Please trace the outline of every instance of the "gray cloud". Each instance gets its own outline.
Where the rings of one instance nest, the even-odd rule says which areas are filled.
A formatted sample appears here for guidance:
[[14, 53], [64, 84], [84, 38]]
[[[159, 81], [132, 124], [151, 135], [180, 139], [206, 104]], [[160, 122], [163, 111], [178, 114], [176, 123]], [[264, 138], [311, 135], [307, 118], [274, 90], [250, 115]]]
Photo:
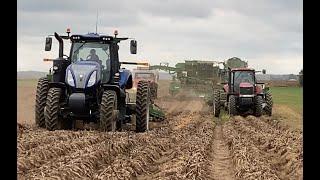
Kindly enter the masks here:
[[[268, 58], [272, 64], [279, 63], [287, 67], [291, 59], [293, 64], [302, 68], [302, 42], [303, 38], [302, 17], [302, 1], [293, 0], [287, 1], [265, 0], [257, 1], [245, 0], [241, 1], [233, 0], [227, 0], [213, 1], [209, 0], [199, 1], [194, 0], [186, 1], [178, 0], [150, 1], [146, 0], [132, 1], [128, 0], [112, 1], [97, 0], [87, 1], [78, 1], [18, 0], [18, 44], [22, 50], [18, 52], [18, 68], [23, 69], [32, 67], [26, 65], [26, 61], [32, 64], [39, 53], [43, 51], [43, 44], [45, 36], [56, 31], [62, 33], [70, 26], [73, 33], [85, 33], [95, 31], [96, 11], [99, 10], [99, 32], [110, 35], [114, 29], [118, 29], [121, 35], [134, 37], [138, 40], [139, 54], [135, 56], [129, 55], [128, 43], [121, 43], [121, 57], [128, 60], [147, 59], [155, 64], [167, 59], [173, 64], [186, 58], [223, 60], [235, 56], [249, 60], [254, 65], [259, 65], [259, 61], [266, 62]], [[274, 73], [292, 73], [282, 71], [278, 68], [274, 68]], [[46, 66], [38, 66], [44, 70]], [[24, 62], [19, 58], [24, 56]], [[27, 51], [32, 49], [32, 53]], [[271, 68], [268, 72], [273, 72]]]
[[65, 1], [37, 0], [20, 0], [18, 3], [18, 11], [39, 12], [45, 13], [52, 12], [57, 12], [68, 13], [68, 12], [88, 14], [100, 10], [108, 14], [114, 13], [119, 14], [126, 12], [134, 14], [141, 11], [161, 16], [168, 16], [172, 17], [177, 16], [182, 18], [185, 17], [197, 17], [201, 18], [206, 17], [210, 14], [211, 10], [211, 4], [209, 0], [204, 1], [200, 2], [196, 0], [185, 1], [183, 0], [177, 0], [169, 1], [171, 0], [155, 1], [144, 0], [134, 1], [128, 0], [108, 1], [95, 0], [85, 1], [63, 0]]

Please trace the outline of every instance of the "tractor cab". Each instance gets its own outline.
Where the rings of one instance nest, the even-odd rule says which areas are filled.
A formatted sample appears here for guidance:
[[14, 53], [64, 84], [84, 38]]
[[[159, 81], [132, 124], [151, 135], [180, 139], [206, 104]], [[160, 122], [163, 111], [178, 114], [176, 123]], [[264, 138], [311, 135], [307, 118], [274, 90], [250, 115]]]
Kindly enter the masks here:
[[[254, 69], [250, 68], [233, 68], [228, 70], [228, 83], [224, 85], [224, 89], [226, 93], [227, 92], [231, 94], [239, 95], [241, 97], [252, 97], [257, 94], [261, 94], [263, 90], [265, 87], [264, 83], [258, 83], [255, 76], [256, 72], [261, 72], [259, 71], [255, 71]], [[265, 74], [265, 70], [262, 70], [262, 73]]]
[[[61, 36], [55, 33], [55, 37], [59, 42], [59, 58], [53, 60], [53, 72], [52, 74], [53, 82], [64, 82], [72, 89], [84, 89], [96, 86], [102, 84], [114, 84], [122, 76], [126, 75], [129, 77], [124, 77], [126, 81], [120, 81], [125, 84], [131, 74], [126, 70], [120, 69], [120, 64], [118, 54], [119, 47], [118, 43], [123, 40], [127, 40], [129, 38], [118, 38], [115, 36], [100, 35], [96, 33], [90, 33], [82, 35], [77, 34], [69, 36], [69, 31], [67, 36]], [[63, 54], [63, 39], [71, 41], [71, 48], [69, 57]], [[131, 39], [130, 48], [132, 54], [136, 54], [136, 41]], [[46, 38], [46, 51], [50, 51], [52, 42], [51, 36]], [[125, 87], [123, 83], [120, 87]]]
[[[72, 45], [71, 47], [70, 56], [71, 64], [68, 68], [67, 79], [67, 83], [72, 86], [78, 85], [75, 87], [79, 88], [92, 87], [95, 83], [100, 82], [106, 83], [110, 81], [110, 77], [111, 65], [110, 61], [111, 57], [110, 44], [106, 41], [102, 41], [84, 40], [80, 41], [74, 38], [80, 36], [71, 36]], [[93, 38], [100, 35], [94, 34], [88, 34], [89, 38]], [[79, 77], [82, 73], [82, 78], [71, 79], [73, 78], [72, 73], [75, 77]], [[87, 86], [79, 80], [82, 79], [82, 82], [88, 82]], [[78, 74], [73, 73], [77, 72]]]
[[229, 78], [228, 78], [230, 86], [228, 85], [225, 86], [228, 88], [229, 93], [239, 94], [240, 96], [244, 95], [245, 96], [253, 96], [255, 92], [254, 87], [255, 89], [255, 81], [256, 83], [255, 75], [255, 71], [254, 69], [246, 68], [233, 68], [229, 73]]

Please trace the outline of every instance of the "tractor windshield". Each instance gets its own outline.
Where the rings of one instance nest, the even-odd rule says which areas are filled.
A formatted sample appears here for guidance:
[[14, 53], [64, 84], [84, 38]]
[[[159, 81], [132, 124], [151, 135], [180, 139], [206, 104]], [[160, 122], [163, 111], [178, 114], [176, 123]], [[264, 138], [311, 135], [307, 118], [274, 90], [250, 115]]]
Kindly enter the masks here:
[[110, 65], [110, 57], [109, 44], [106, 44], [98, 42], [77, 42], [73, 43], [71, 58], [73, 63], [79, 61], [93, 61], [98, 62], [101, 66], [102, 64], [102, 69], [106, 69], [111, 66]]
[[246, 83], [254, 84], [254, 73], [251, 71], [235, 71], [234, 74], [234, 83], [236, 86], [243, 82], [248, 82]]
[[71, 57], [72, 63], [78, 62], [81, 61], [93, 61], [98, 62], [101, 66], [102, 78], [102, 82], [108, 82], [110, 78], [111, 65], [110, 64], [110, 45], [105, 43], [99, 42], [74, 42], [72, 46], [72, 52]]

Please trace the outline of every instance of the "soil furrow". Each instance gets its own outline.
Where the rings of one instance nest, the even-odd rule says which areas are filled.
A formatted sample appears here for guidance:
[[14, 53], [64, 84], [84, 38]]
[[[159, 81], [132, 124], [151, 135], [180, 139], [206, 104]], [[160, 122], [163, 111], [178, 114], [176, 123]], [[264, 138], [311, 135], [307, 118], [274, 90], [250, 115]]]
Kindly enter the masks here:
[[232, 162], [232, 157], [231, 157], [229, 148], [224, 138], [223, 129], [222, 131], [223, 125], [219, 124], [215, 126], [214, 132], [212, 146], [212, 151], [211, 149], [212, 154], [212, 158], [211, 162], [212, 176], [213, 179], [230, 180], [235, 179], [234, 172], [234, 168]]

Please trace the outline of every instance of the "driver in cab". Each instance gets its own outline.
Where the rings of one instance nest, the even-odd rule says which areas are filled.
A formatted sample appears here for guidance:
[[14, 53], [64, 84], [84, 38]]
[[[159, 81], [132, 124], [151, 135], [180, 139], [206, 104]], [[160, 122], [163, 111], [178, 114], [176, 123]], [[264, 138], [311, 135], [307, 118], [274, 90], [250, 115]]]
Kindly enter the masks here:
[[252, 78], [250, 74], [246, 73], [242, 73], [240, 80], [241, 84], [243, 82], [247, 83], [251, 83]]
[[96, 54], [96, 50], [95, 49], [91, 49], [90, 52], [91, 53], [87, 56], [87, 60], [92, 61], [98, 62], [101, 66], [102, 62], [99, 58], [100, 57]]

